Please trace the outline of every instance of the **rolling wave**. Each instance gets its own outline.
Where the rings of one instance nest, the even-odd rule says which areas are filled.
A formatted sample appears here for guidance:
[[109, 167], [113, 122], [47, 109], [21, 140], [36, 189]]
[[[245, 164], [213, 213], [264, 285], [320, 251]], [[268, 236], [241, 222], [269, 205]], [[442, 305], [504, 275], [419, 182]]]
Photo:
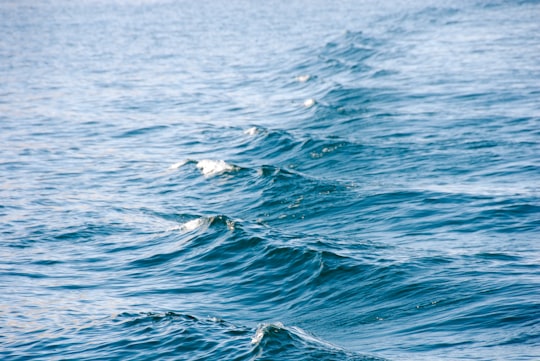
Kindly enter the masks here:
[[346, 1], [341, 4], [261, 3], [248, 8], [237, 2], [183, 4], [117, 1], [110, 4], [92, 2], [32, 5], [0, 3], [0, 28], [9, 36], [0, 38], [0, 96], [0, 235], [1, 314], [5, 320], [0, 337], [0, 357], [13, 360], [34, 359], [330, 360], [535, 359], [539, 340], [538, 184], [539, 154], [538, 64], [537, 5], [534, 1], [442, 4], [415, 4]]

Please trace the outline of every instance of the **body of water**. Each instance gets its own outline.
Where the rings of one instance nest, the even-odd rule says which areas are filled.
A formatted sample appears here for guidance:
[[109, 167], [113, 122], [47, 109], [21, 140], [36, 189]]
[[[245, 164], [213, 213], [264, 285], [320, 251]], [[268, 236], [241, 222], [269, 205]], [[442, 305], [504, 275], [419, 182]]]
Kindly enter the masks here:
[[536, 1], [202, 1], [26, 1], [1, 0], [0, 9], [0, 358], [7, 360], [536, 360], [540, 357], [540, 4]]

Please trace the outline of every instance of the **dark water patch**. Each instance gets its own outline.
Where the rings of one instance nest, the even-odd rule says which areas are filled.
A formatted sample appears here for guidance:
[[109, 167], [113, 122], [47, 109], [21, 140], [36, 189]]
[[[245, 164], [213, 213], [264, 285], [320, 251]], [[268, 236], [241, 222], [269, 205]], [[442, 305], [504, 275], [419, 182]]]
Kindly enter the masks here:
[[153, 133], [154, 132], [159, 132], [168, 129], [168, 127], [166, 126], [153, 126], [149, 127], [144, 127], [136, 129], [129, 130], [122, 133], [122, 134], [118, 135], [118, 138], [127, 138], [141, 136]]
[[507, 254], [503, 253], [491, 253], [487, 252], [485, 253], [481, 253], [474, 256], [481, 259], [485, 259], [487, 261], [519, 261], [523, 258], [516, 255]]
[[294, 154], [297, 147], [299, 147], [300, 143], [292, 134], [282, 130], [271, 130], [262, 128], [252, 127], [247, 130], [248, 135], [252, 134], [256, 138], [247, 144], [246, 145], [246, 149], [239, 152], [239, 155], [244, 155], [247, 161], [254, 159], [261, 160], [265, 160], [271, 164], [279, 164], [281, 159], [290, 159], [290, 154]]

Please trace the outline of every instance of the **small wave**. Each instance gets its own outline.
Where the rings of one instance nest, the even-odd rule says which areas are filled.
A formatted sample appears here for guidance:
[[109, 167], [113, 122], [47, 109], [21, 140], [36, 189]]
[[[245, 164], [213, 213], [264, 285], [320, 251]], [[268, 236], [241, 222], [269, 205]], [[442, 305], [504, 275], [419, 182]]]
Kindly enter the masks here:
[[316, 103], [316, 101], [312, 98], [308, 98], [310, 99], [305, 100], [303, 104], [307, 108], [314, 106]]
[[190, 231], [200, 227], [204, 222], [202, 218], [198, 218], [200, 219], [196, 219], [189, 221], [182, 225], [182, 228], [187, 231]]
[[254, 136], [261, 132], [260, 128], [255, 127], [251, 127], [251, 128], [245, 130], [243, 133], [250, 136]]
[[262, 324], [257, 328], [256, 332], [251, 341], [251, 344], [258, 345], [264, 337], [265, 333], [273, 332], [277, 332], [282, 329], [284, 329], [284, 325], [280, 322], [278, 322], [274, 324]]
[[250, 329], [244, 326], [232, 324], [218, 317], [201, 317], [188, 313], [170, 312], [161, 312], [123, 313], [113, 318], [112, 323], [105, 325], [115, 331], [120, 330], [130, 336], [126, 338], [111, 338], [110, 340], [100, 339], [83, 346], [85, 351], [93, 352], [99, 358], [126, 359], [125, 349], [128, 348], [143, 358], [151, 352], [152, 358], [159, 359], [180, 358], [188, 360], [205, 359], [224, 359], [249, 360], [249, 349], [245, 341], [249, 336]]
[[118, 138], [126, 138], [144, 135], [148, 133], [153, 132], [160, 131], [168, 129], [168, 126], [164, 125], [155, 125], [157, 126], [140, 127], [142, 128], [130, 129], [123, 132], [123, 133], [116, 136]]
[[210, 176], [222, 174], [228, 172], [234, 171], [239, 168], [226, 162], [222, 160], [210, 160], [206, 159], [198, 162], [196, 166], [201, 172], [205, 176]]
[[275, 323], [263, 324], [259, 325], [254, 336], [253, 337], [250, 344], [259, 345], [265, 336], [270, 337], [274, 334], [282, 332], [286, 332], [298, 337], [308, 342], [318, 343], [330, 348], [337, 348], [337, 347], [325, 341], [319, 339], [298, 327], [293, 326], [289, 327], [285, 327], [280, 321]]
[[[126, 267], [136, 273], [143, 268], [147, 268], [147, 275], [152, 267], [157, 271], [161, 265], [169, 263], [180, 262], [187, 257], [189, 258], [192, 251], [196, 250], [198, 256], [202, 253], [211, 254], [216, 247], [219, 247], [220, 243], [214, 241], [220, 237], [220, 235], [227, 239], [235, 239], [235, 232], [242, 230], [242, 227], [234, 220], [224, 215], [218, 215], [214, 216], [205, 216], [192, 219], [181, 224], [169, 228], [164, 232], [151, 241], [137, 248], [142, 251], [139, 253], [135, 251], [132, 258]], [[178, 230], [181, 234], [170, 233]]]
[[335, 345], [320, 339], [298, 327], [293, 326], [289, 327], [284, 326], [281, 322], [265, 324], [260, 324], [251, 340], [251, 343], [260, 356], [271, 359], [289, 359], [346, 360], [383, 361], [383, 359], [366, 355], [362, 355], [347, 351]]
[[178, 169], [182, 167], [188, 163], [189, 163], [189, 160], [185, 160], [183, 161], [177, 162], [169, 166], [168, 170], [174, 170]]
[[188, 232], [192, 231], [199, 228], [206, 223], [204, 218], [197, 218], [192, 220], [191, 220], [179, 225], [169, 228], [168, 231], [176, 231], [178, 230]]
[[190, 220], [180, 225], [175, 226], [168, 229], [168, 231], [178, 231], [190, 232], [197, 229], [201, 229], [208, 226], [218, 223], [226, 225], [226, 226], [229, 231], [235, 231], [236, 222], [232, 220], [225, 216], [212, 216], [210, 217], [202, 217]]
[[300, 75], [296, 77], [296, 80], [301, 83], [304, 83], [310, 80], [311, 78], [311, 76], [309, 75]]
[[168, 167], [169, 170], [175, 170], [180, 168], [188, 164], [196, 164], [196, 168], [199, 169], [204, 176], [212, 176], [234, 171], [240, 169], [240, 168], [234, 165], [228, 163], [223, 160], [218, 160], [204, 159], [199, 161], [187, 159], [186, 160], [180, 161], [173, 164]]

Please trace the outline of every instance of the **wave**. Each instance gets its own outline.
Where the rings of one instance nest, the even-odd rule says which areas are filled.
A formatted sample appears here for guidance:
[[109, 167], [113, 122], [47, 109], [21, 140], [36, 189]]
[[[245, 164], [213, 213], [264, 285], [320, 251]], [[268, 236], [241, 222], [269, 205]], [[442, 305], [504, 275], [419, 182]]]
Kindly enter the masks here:
[[206, 159], [198, 162], [196, 166], [202, 173], [203, 175], [208, 176], [216, 175], [224, 173], [233, 171], [238, 168], [230, 164], [229, 164], [222, 160], [206, 160]]
[[[160, 241], [160, 245], [176, 240], [182, 241], [179, 248], [167, 253], [161, 252], [159, 247], [146, 247], [144, 253], [153, 255], [129, 265], [126, 271], [135, 277], [142, 266], [147, 276], [159, 281], [155, 284], [139, 285], [131, 295], [159, 298], [167, 294], [187, 296], [197, 294], [197, 305], [184, 304], [196, 310], [208, 309], [218, 313], [226, 313], [233, 309], [243, 308], [242, 319], [284, 319], [312, 325], [313, 331], [334, 342], [353, 342], [359, 346], [370, 339], [361, 335], [364, 329], [376, 329], [381, 323], [395, 335], [429, 335], [430, 330], [443, 328], [450, 332], [463, 332], [464, 325], [470, 330], [480, 329], [496, 338], [500, 325], [527, 325], [535, 322], [535, 317], [517, 316], [536, 314], [536, 307], [525, 302], [531, 287], [514, 283], [510, 274], [495, 281], [490, 271], [490, 266], [500, 270], [503, 263], [509, 270], [517, 270], [523, 261], [517, 254], [502, 252], [494, 255], [446, 252], [420, 257], [415, 250], [359, 239], [324, 238], [310, 234], [278, 230], [223, 216], [193, 219], [198, 227], [178, 235], [172, 234]], [[274, 325], [262, 325], [252, 338], [255, 346], [264, 348], [264, 338], [270, 336], [269, 342], [295, 342], [298, 330]], [[465, 275], [461, 269], [462, 262], [483, 270]], [[515, 297], [511, 304], [501, 306], [500, 297], [505, 298], [510, 293]], [[491, 323], [485, 323], [484, 314], [492, 314]], [[284, 339], [273, 340], [274, 333], [284, 334]], [[332, 334], [324, 331], [331, 324]], [[281, 306], [279, 312], [274, 308], [277, 303]], [[531, 271], [523, 267], [524, 275]]]
[[367, 361], [383, 361], [384, 359], [372, 356], [356, 354], [342, 349], [325, 341], [321, 340], [298, 327], [287, 327], [278, 322], [277, 323], [263, 324], [259, 325], [256, 332], [251, 341], [252, 345], [255, 346], [252, 352], [256, 355], [255, 360], [266, 359], [270, 360], [277, 359], [304, 360], [325, 360]]
[[204, 159], [199, 161], [186, 160], [172, 164], [169, 168], [171, 170], [175, 170], [184, 166], [191, 163], [195, 163], [196, 167], [204, 176], [209, 177], [223, 174], [233, 172], [239, 169], [239, 167], [228, 163], [223, 160], [218, 160]]
[[84, 320], [78, 328], [64, 324], [63, 328], [52, 330], [38, 340], [19, 344], [11, 339], [1, 353], [10, 360], [41, 359], [45, 360], [54, 357], [58, 348], [62, 348], [67, 356], [73, 356], [79, 359], [117, 359], [134, 360], [147, 357], [150, 353], [154, 359], [169, 359], [198, 360], [202, 358], [212, 360], [232, 359], [249, 361], [278, 359], [374, 361], [383, 361], [383, 359], [346, 351], [316, 337], [297, 327], [285, 327], [280, 323], [259, 325], [256, 329], [226, 321], [218, 317], [199, 317], [188, 313], [166, 312], [142, 312], [138, 313], [126, 312], [93, 320]]

